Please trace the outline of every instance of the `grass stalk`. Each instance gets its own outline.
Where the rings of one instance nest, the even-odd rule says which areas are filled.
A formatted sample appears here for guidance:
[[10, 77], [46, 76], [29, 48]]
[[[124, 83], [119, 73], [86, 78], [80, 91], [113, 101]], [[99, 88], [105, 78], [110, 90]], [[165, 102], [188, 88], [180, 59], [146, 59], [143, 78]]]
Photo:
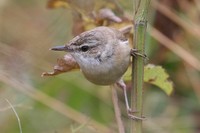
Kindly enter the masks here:
[[[134, 115], [141, 118], [143, 117], [142, 113], [144, 112], [142, 110], [143, 106], [143, 86], [144, 66], [144, 58], [137, 56], [138, 57], [133, 57], [132, 66], [132, 81], [131, 100], [131, 110], [135, 112]], [[142, 1], [139, 1], [140, 4], [138, 4], [134, 3], [135, 11], [137, 11], [137, 12], [134, 17], [135, 18], [134, 35], [134, 49], [136, 49], [138, 50], [140, 54], [145, 54], [144, 50], [145, 48], [145, 41], [147, 22], [147, 16], [150, 0], [146, 0]], [[140, 120], [131, 120], [131, 122], [130, 133], [142, 133], [142, 121]], [[139, 6], [135, 8], [135, 4]]]

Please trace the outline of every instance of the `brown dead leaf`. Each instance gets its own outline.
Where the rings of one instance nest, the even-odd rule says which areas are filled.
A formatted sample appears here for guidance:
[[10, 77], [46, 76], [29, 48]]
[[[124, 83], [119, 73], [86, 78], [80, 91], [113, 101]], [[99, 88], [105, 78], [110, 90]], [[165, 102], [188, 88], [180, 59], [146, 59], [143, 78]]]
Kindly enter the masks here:
[[47, 3], [47, 7], [51, 9], [63, 7], [61, 8], [68, 8], [69, 6], [69, 1], [67, 0], [49, 0]]
[[52, 76], [67, 72], [71, 71], [75, 69], [79, 69], [79, 66], [75, 60], [70, 54], [67, 54], [63, 57], [65, 58], [61, 58], [57, 59], [57, 65], [54, 66], [54, 71], [52, 72], [46, 72], [42, 73], [41, 77], [42, 75], [42, 77], [47, 76]]
[[107, 8], [104, 8], [99, 10], [99, 14], [98, 15], [100, 19], [105, 19], [110, 21], [117, 22], [118, 23], [122, 21], [121, 18], [120, 18], [117, 16], [115, 14], [111, 9]]
[[103, 8], [99, 10], [95, 15], [96, 22], [100, 25], [102, 25], [104, 22], [105, 21], [109, 22], [107, 23], [114, 22], [118, 23], [122, 22], [122, 19], [115, 15], [115, 14], [111, 9], [107, 8]]

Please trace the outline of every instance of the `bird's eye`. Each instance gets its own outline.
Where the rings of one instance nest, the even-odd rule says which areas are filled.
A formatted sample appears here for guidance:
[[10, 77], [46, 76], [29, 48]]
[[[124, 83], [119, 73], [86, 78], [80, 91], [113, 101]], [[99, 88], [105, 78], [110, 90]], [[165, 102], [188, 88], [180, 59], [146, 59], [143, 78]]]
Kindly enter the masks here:
[[81, 49], [81, 51], [85, 52], [88, 51], [89, 47], [90, 46], [82, 46]]

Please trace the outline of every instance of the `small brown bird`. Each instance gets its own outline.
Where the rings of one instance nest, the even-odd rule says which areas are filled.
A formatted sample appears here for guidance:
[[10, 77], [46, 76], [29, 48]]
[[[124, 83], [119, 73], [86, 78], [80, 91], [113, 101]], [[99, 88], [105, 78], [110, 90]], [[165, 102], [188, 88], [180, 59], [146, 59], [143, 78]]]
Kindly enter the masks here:
[[86, 79], [95, 84], [100, 85], [112, 85], [114, 84], [123, 89], [124, 93], [127, 111], [129, 116], [134, 119], [141, 119], [131, 114], [131, 110], [129, 106], [127, 97], [126, 86], [122, 79], [123, 74], [126, 72], [130, 63], [130, 55], [137, 55], [137, 51], [130, 48], [128, 40], [124, 35], [122, 31], [112, 28], [101, 26], [103, 27], [98, 27], [93, 29], [89, 31], [84, 32], [74, 38], [67, 44], [63, 46], [58, 46], [51, 48], [51, 50], [60, 51], [65, 51], [69, 53], [75, 60], [78, 64]]

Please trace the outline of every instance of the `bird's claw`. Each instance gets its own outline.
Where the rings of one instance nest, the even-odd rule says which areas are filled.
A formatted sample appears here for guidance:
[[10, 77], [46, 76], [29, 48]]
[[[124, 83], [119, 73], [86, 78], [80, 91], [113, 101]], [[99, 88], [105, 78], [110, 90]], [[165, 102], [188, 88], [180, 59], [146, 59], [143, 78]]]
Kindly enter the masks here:
[[128, 117], [134, 120], [141, 120], [142, 121], [147, 119], [145, 117], [141, 117], [135, 116], [131, 114], [128, 114]]
[[146, 54], [142, 54], [138, 52], [140, 51], [137, 49], [131, 49], [130, 55], [135, 57], [138, 56], [142, 57], [148, 60], [148, 58]]
[[139, 111], [134, 111], [130, 109], [127, 110], [128, 117], [134, 120], [146, 120], [146, 118], [142, 116], [143, 117], [139, 117], [137, 116], [131, 114], [133, 113], [137, 113]]
[[138, 113], [138, 111], [133, 111], [133, 110], [129, 108], [128, 110], [127, 108], [127, 112], [130, 113]]

